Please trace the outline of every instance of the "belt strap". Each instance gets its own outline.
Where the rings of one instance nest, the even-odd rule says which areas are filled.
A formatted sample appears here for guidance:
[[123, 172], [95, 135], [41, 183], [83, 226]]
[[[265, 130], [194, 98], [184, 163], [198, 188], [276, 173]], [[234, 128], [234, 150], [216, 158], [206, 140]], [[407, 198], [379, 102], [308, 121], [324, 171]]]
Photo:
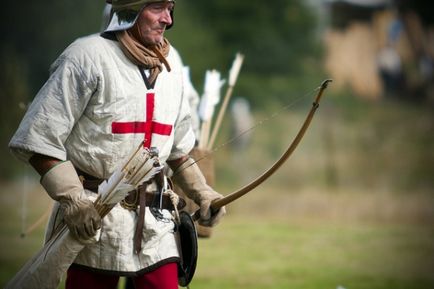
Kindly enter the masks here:
[[104, 181], [100, 179], [93, 180], [85, 179], [82, 178], [81, 180], [82, 180], [83, 187], [86, 189], [96, 193], [98, 192], [98, 186]]
[[142, 241], [143, 228], [145, 219], [146, 199], [146, 185], [142, 185], [138, 187], [137, 192], [139, 195], [139, 211], [138, 222], [137, 222], [133, 240], [134, 244], [134, 252], [137, 254], [141, 251]]
[[100, 179], [93, 176], [77, 168], [75, 168], [80, 179], [82, 183], [84, 188], [93, 192], [97, 193], [98, 191], [98, 187], [104, 180], [105, 179]]

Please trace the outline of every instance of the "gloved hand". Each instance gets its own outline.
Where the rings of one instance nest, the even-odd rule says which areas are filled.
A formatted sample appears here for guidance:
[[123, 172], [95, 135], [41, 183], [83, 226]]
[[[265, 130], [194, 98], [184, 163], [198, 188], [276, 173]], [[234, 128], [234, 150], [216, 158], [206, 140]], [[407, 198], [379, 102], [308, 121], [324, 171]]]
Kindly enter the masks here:
[[199, 224], [205, 226], [210, 227], [216, 225], [225, 214], [226, 212], [225, 207], [223, 207], [214, 212], [210, 206], [212, 201], [222, 198], [222, 195], [214, 191], [211, 187], [206, 184], [206, 180], [199, 168], [191, 157], [180, 166], [176, 170], [173, 175], [172, 180], [182, 189], [184, 193], [198, 205], [200, 209], [200, 215]]
[[70, 160], [56, 165], [47, 172], [41, 179], [41, 184], [45, 189], [51, 198], [59, 202], [64, 212], [64, 220], [70, 231], [73, 237], [82, 242], [85, 242], [94, 237], [101, 226], [101, 218], [94, 206], [92, 201], [86, 197], [83, 186], [79, 179], [77, 174]]

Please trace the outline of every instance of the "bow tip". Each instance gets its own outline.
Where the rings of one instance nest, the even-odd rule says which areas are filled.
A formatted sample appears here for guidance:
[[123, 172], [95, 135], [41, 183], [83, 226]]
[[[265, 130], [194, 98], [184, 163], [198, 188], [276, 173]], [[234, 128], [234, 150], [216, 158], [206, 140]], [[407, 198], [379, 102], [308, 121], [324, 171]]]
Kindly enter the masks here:
[[321, 85], [321, 88], [327, 88], [328, 84], [334, 80], [331, 79], [326, 79], [326, 81], [325, 79]]

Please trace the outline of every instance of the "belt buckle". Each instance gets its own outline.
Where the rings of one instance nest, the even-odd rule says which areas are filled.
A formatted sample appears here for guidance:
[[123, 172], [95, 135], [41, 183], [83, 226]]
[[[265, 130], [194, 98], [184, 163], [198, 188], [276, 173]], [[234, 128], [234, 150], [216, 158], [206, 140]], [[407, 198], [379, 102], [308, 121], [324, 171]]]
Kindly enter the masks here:
[[[139, 198], [139, 194], [137, 190], [134, 190], [134, 198], [131, 203], [127, 201], [127, 198], [124, 198], [120, 203], [121, 207], [122, 207], [127, 210], [131, 211], [135, 211], [138, 207]], [[130, 194], [132, 193], [131, 191]]]

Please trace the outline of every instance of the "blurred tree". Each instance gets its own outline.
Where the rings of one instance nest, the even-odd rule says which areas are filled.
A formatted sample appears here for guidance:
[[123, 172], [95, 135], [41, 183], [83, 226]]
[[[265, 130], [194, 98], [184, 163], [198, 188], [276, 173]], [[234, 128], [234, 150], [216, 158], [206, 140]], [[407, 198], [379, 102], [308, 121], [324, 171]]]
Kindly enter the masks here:
[[16, 128], [16, 123], [22, 116], [27, 106], [29, 93], [27, 77], [28, 68], [26, 63], [21, 58], [11, 47], [3, 46], [0, 50], [0, 60], [3, 65], [0, 80], [0, 93], [2, 104], [0, 107], [0, 139], [1, 151], [0, 155], [2, 160], [0, 163], [0, 181], [14, 175], [16, 166], [16, 162], [12, 161], [12, 157], [8, 152], [7, 146], [10, 139]]
[[[246, 57], [237, 93], [244, 95], [256, 104], [265, 104], [264, 91], [282, 98], [287, 97], [291, 84], [289, 78], [300, 77], [304, 68], [306, 58], [313, 55], [317, 52], [315, 38], [316, 18], [306, 1], [294, 0], [277, 0], [271, 2], [255, 0], [246, 2], [226, 0], [191, 1], [185, 0], [178, 6], [183, 6], [182, 11], [176, 11], [186, 14], [179, 17], [180, 21], [189, 21], [188, 27], [177, 27], [177, 34], [182, 35], [184, 43], [194, 43], [201, 46], [203, 50], [190, 54], [191, 45], [180, 45], [181, 52], [185, 55], [185, 60], [194, 62], [194, 58], [200, 58], [204, 61], [209, 61], [210, 68], [216, 68], [223, 72], [228, 70], [236, 52], [242, 52]], [[199, 36], [206, 36], [207, 38], [198, 37], [192, 31], [200, 31]], [[190, 29], [185, 31], [179, 31], [183, 28]], [[211, 39], [211, 42], [205, 41]]]
[[1, 112], [0, 139], [1, 157], [2, 161], [0, 167], [0, 180], [10, 177], [15, 173], [19, 162], [13, 161], [7, 146], [23, 115], [28, 104], [48, 77], [48, 70], [50, 65], [66, 46], [76, 38], [80, 36], [96, 32], [100, 29], [101, 18], [104, 1], [66, 0], [59, 1], [49, 0], [39, 1], [6, 1], [0, 10], [0, 31], [2, 38], [0, 49], [0, 57], [3, 67], [0, 73], [0, 97], [2, 101]]
[[199, 17], [200, 11], [194, 7], [197, 1], [189, 0], [183, 0], [177, 3], [174, 19], [174, 27], [165, 34], [173, 46], [177, 48], [183, 59], [184, 64], [190, 66], [192, 80], [196, 88], [201, 92], [202, 89], [206, 69], [218, 68], [222, 68], [222, 59], [224, 59], [218, 35], [212, 29], [203, 24]]
[[312, 51], [313, 30], [315, 26], [315, 19], [303, 1], [295, 0], [275, 0], [271, 3], [267, 1], [257, 0], [245, 2], [228, 0], [211, 0], [207, 1], [200, 1], [194, 5], [201, 13], [199, 14], [214, 31], [221, 43], [221, 48], [228, 59], [232, 59], [235, 50], [243, 51], [249, 60], [246, 64], [246, 69], [260, 75], [272, 75], [291, 72], [299, 72], [302, 57]]
[[[19, 56], [23, 62], [27, 63], [29, 69], [30, 93], [36, 92], [47, 79], [49, 66], [65, 47], [77, 37], [96, 32], [98, 32], [101, 22], [102, 11], [105, 1], [67, 0], [58, 1], [50, 0], [42, 0], [40, 1], [8, 1], [4, 3], [0, 12], [0, 18], [3, 24], [0, 27], [0, 32], [3, 38], [2, 45], [11, 47]], [[29, 95], [29, 99], [33, 99], [33, 95]]]

